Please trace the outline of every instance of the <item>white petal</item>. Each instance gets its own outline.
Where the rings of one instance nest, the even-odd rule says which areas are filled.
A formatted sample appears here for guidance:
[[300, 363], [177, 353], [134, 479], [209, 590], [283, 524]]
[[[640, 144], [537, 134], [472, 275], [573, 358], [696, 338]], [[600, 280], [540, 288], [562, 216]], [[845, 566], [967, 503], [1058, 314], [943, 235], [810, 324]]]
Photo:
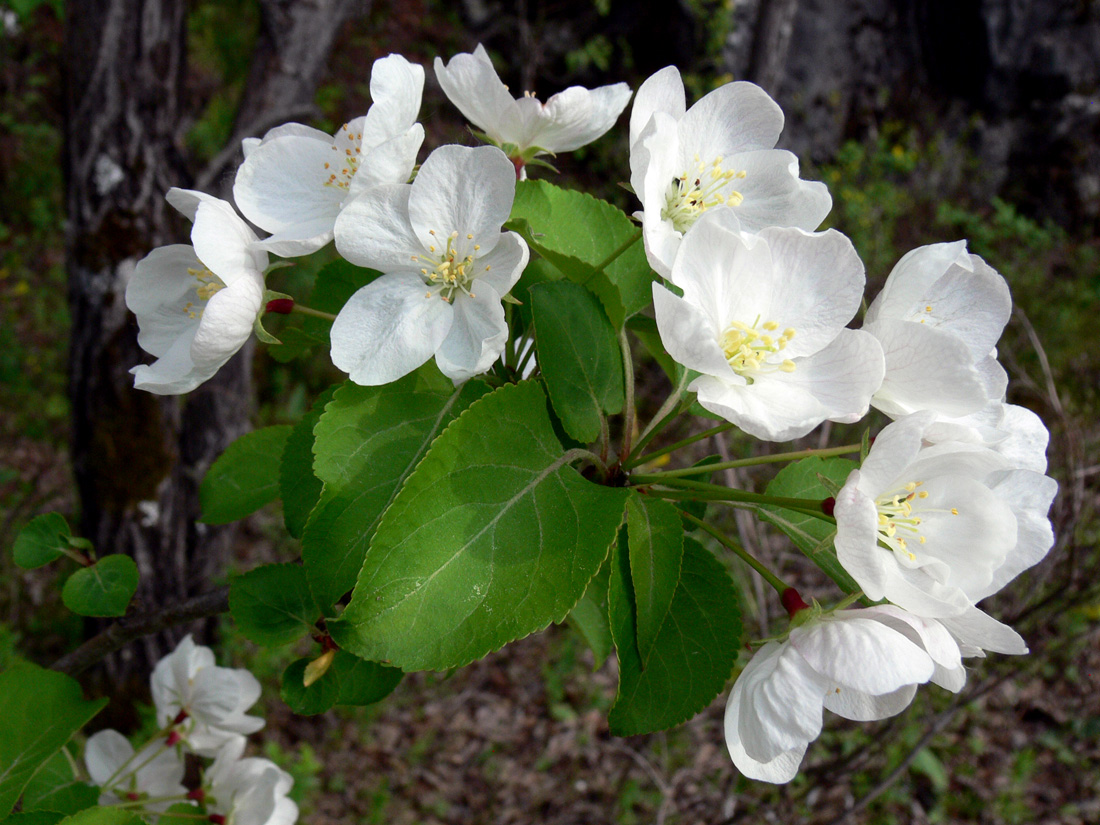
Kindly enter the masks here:
[[481, 245], [481, 254], [487, 254], [499, 240], [501, 226], [508, 219], [515, 193], [515, 168], [499, 148], [488, 146], [472, 148], [448, 144], [435, 150], [423, 164], [414, 182], [409, 196], [408, 211], [410, 223], [422, 246], [445, 244], [447, 235], [458, 232], [453, 244], [459, 259], [473, 252], [473, 245]]
[[624, 82], [591, 90], [577, 86], [569, 88], [551, 97], [542, 108], [542, 124], [530, 145], [535, 145], [554, 153], [572, 151], [597, 139], [612, 127], [631, 97], [631, 90]]
[[902, 321], [882, 320], [863, 327], [878, 339], [883, 348], [886, 361], [886, 371], [882, 387], [875, 396], [873, 406], [895, 418], [920, 410], [931, 410], [950, 417], [963, 416], [981, 409], [989, 399], [982, 377], [973, 364], [968, 348], [962, 341], [949, 333], [920, 324]]
[[905, 469], [915, 461], [922, 448], [922, 436], [934, 420], [933, 413], [922, 412], [903, 417], [880, 431], [860, 469], [859, 489], [874, 500], [895, 486], [906, 483], [912, 479], [899, 480]]
[[391, 54], [374, 62], [371, 73], [370, 86], [372, 104], [362, 124], [362, 144], [365, 155], [367, 150], [408, 132], [418, 118], [422, 97], [425, 75], [423, 67], [410, 61], [398, 54]]
[[451, 329], [436, 353], [436, 362], [441, 372], [457, 384], [486, 371], [501, 354], [508, 337], [508, 329], [500, 296], [489, 284], [475, 281], [473, 296], [456, 294], [453, 306], [454, 310]]
[[105, 729], [94, 734], [88, 738], [85, 748], [84, 761], [91, 779], [96, 785], [103, 786], [134, 754], [134, 749], [130, 742], [119, 732], [111, 729]]
[[147, 352], [158, 357], [164, 356], [178, 339], [188, 333], [193, 334], [198, 325], [197, 311], [193, 319], [186, 303], [200, 304], [196, 291], [197, 282], [186, 270], [191, 269], [202, 270], [203, 266], [190, 245], [171, 245], [155, 249], [138, 263], [126, 287], [125, 304], [137, 317], [139, 326], [138, 343]]
[[834, 513], [837, 523], [837, 532], [835, 543], [838, 561], [860, 586], [869, 598], [876, 601], [884, 597], [887, 580], [885, 573], [885, 564], [889, 551], [878, 546], [878, 512], [873, 500], [861, 491], [860, 470], [855, 470], [850, 475], [846, 483], [836, 497]]
[[361, 167], [352, 180], [349, 190], [349, 198], [353, 198], [369, 188], [382, 184], [405, 184], [411, 176], [419, 150], [424, 138], [424, 130], [420, 124], [415, 124], [405, 132], [384, 142], [364, 155]]
[[216, 368], [197, 370], [191, 358], [191, 345], [198, 328], [196, 324], [173, 343], [169, 350], [151, 365], [139, 365], [131, 368], [130, 373], [134, 375], [134, 388], [161, 395], [177, 395], [191, 391], [211, 377], [216, 372]]
[[235, 280], [242, 277], [247, 273], [262, 273], [267, 265], [267, 253], [255, 248], [256, 236], [247, 225], [226, 202], [212, 199], [198, 204], [191, 236], [197, 257], [228, 286], [232, 286]]
[[408, 220], [408, 203], [411, 186], [406, 184], [390, 184], [376, 187], [368, 190], [347, 205], [336, 220], [334, 232], [336, 248], [343, 257], [352, 263], [386, 272], [405, 269], [415, 271], [424, 265], [415, 257], [429, 253], [413, 232]]
[[781, 109], [763, 89], [752, 83], [740, 81], [728, 83], [705, 95], [684, 114], [679, 123], [683, 159], [686, 164], [692, 163], [696, 154], [707, 163], [714, 157], [761, 149], [773, 149], [783, 128], [783, 114]]
[[872, 695], [841, 686], [836, 686], [826, 694], [824, 701], [825, 708], [845, 718], [855, 721], [874, 721], [891, 717], [898, 714], [910, 705], [916, 692], [916, 685], [909, 684], [889, 693], [878, 695]]
[[1028, 653], [1027, 645], [1019, 634], [1011, 628], [994, 619], [976, 607], [972, 607], [961, 615], [940, 620], [945, 626], [963, 645], [970, 645], [993, 652], [1014, 655], [1020, 655]]
[[205, 307], [199, 326], [190, 348], [191, 358], [197, 370], [218, 369], [243, 346], [251, 334], [255, 321], [263, 307], [262, 303], [264, 287], [261, 277], [256, 273], [250, 273], [215, 293]]
[[501, 140], [499, 128], [508, 112], [515, 107], [516, 102], [495, 71], [483, 47], [479, 44], [474, 54], [457, 54], [446, 65], [439, 57], [435, 59], [434, 66], [437, 79], [445, 94], [467, 119], [492, 138]]
[[777, 783], [787, 783], [796, 775], [810, 740], [806, 741], [778, 754], [774, 758], [762, 761], [749, 756], [740, 740], [738, 725], [741, 714], [741, 707], [743, 687], [740, 682], [735, 684], [728, 699], [725, 717], [725, 737], [727, 748], [736, 767], [744, 775], [752, 779]]
[[726, 381], [743, 382], [731, 369], [717, 341], [720, 331], [714, 327], [712, 318], [708, 317], [702, 310], [655, 282], [652, 287], [655, 315], [662, 342], [672, 358], [682, 365], [706, 374], [722, 376]]
[[838, 612], [829, 620], [793, 628], [788, 639], [815, 671], [830, 681], [835, 692], [835, 685], [850, 688], [858, 692], [876, 696], [894, 692], [903, 686], [927, 682], [933, 673], [934, 665], [927, 653], [903, 635], [857, 610]]
[[631, 112], [629, 127], [629, 140], [631, 151], [655, 112], [665, 112], [677, 121], [685, 114], [686, 108], [685, 91], [679, 71], [676, 66], [667, 66], [649, 77], [638, 89]]
[[506, 232], [487, 255], [479, 255], [474, 264], [478, 272], [475, 283], [475, 292], [479, 284], [488, 283], [500, 297], [507, 294], [520, 278], [529, 260], [529, 250], [525, 241], [516, 232]]
[[389, 274], [381, 277], [356, 292], [341, 310], [331, 329], [331, 356], [334, 365], [349, 374], [350, 379], [362, 385], [381, 385], [397, 379], [417, 368], [435, 354], [452, 328], [454, 308], [437, 296], [426, 297], [426, 288], [416, 276], [407, 274]]
[[[340, 176], [347, 159], [336, 149], [331, 138], [321, 141], [312, 136], [287, 135], [266, 142], [252, 151], [238, 170], [233, 189], [234, 199], [243, 214], [256, 225], [271, 233], [281, 233], [289, 230], [299, 237], [304, 235], [297, 227], [319, 223], [329, 231], [348, 192], [343, 187], [328, 185], [332, 175]], [[304, 236], [308, 237], [318, 233], [315, 229]], [[345, 175], [336, 179], [344, 182]]]
[[732, 207], [743, 224], [745, 231], [754, 232], [769, 226], [797, 227], [809, 231], [816, 229], [831, 210], [832, 200], [825, 183], [800, 180], [798, 160], [791, 152], [767, 149], [736, 155], [723, 162], [726, 168], [745, 172], [745, 178], [731, 183], [731, 188], [741, 193], [744, 199], [739, 205]]

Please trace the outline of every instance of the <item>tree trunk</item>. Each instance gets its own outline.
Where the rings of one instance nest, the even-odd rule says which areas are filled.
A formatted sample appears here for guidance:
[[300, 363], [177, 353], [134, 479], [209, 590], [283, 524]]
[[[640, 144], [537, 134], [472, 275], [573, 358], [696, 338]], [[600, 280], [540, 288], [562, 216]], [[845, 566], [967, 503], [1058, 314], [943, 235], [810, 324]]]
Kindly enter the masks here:
[[[81, 506], [80, 532], [94, 542], [98, 553], [127, 553], [135, 558], [142, 576], [134, 609], [155, 609], [206, 591], [226, 561], [234, 530], [199, 525], [198, 483], [213, 460], [248, 427], [251, 399], [249, 346], [209, 381], [184, 398], [161, 397], [134, 390], [129, 368], [150, 358], [136, 346], [136, 325], [124, 302], [125, 286], [137, 263], [156, 246], [185, 240], [190, 226], [165, 203], [164, 194], [171, 186], [187, 187], [190, 181], [179, 144], [185, 72], [186, 4], [183, 0], [71, 0], [66, 8], [68, 73], [64, 159], [67, 191], [66, 251], [71, 315], [70, 391], [73, 413], [72, 459]], [[353, 11], [365, 11], [367, 4], [350, 0], [272, 1], [263, 3], [263, 26], [250, 81], [237, 122], [242, 127], [220, 164], [228, 168], [239, 149], [239, 138], [280, 123], [292, 112], [307, 112], [337, 31]], [[126, 649], [107, 660], [106, 675], [112, 683], [143, 675], [192, 626], [169, 629], [143, 640], [140, 650]], [[200, 179], [200, 189], [223, 175], [211, 166]]]

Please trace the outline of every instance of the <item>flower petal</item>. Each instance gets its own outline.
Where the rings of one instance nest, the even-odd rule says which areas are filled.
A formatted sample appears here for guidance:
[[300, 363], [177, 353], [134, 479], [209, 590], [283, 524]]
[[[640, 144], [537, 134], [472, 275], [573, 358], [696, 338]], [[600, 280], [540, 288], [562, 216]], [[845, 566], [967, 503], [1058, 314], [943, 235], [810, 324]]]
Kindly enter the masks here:
[[680, 120], [681, 156], [686, 168], [694, 164], [696, 155], [706, 163], [712, 158], [761, 149], [773, 149], [782, 130], [784, 119], [782, 110], [764, 90], [755, 84], [743, 81], [726, 83], [704, 96], [689, 109]]
[[334, 231], [336, 248], [343, 257], [353, 264], [386, 272], [405, 270], [416, 272], [424, 265], [414, 257], [428, 252], [413, 232], [408, 219], [408, 204], [411, 186], [407, 184], [390, 184], [369, 189], [347, 205], [336, 220]]
[[493, 138], [504, 142], [496, 127], [516, 105], [515, 100], [497, 74], [483, 46], [479, 44], [473, 54], [464, 53], [456, 55], [446, 64], [437, 56], [434, 63], [435, 72], [439, 84], [448, 98], [470, 122]]
[[334, 365], [348, 374], [352, 381], [367, 386], [384, 384], [406, 375], [432, 357], [450, 332], [454, 316], [453, 306], [437, 297], [425, 297], [426, 289], [418, 277], [403, 273], [384, 275], [356, 292], [340, 311], [331, 331], [331, 356]]
[[649, 77], [639, 88], [635, 97], [629, 123], [629, 142], [631, 151], [655, 112], [662, 112], [671, 116], [675, 121], [679, 121], [686, 112], [686, 99], [684, 86], [678, 68], [674, 66], [667, 66]]
[[441, 372], [457, 384], [486, 371], [501, 354], [508, 337], [508, 329], [500, 296], [490, 284], [484, 283], [480, 279], [474, 283], [475, 292], [470, 296], [456, 294], [454, 302], [454, 321], [448, 334], [436, 352], [436, 362]]

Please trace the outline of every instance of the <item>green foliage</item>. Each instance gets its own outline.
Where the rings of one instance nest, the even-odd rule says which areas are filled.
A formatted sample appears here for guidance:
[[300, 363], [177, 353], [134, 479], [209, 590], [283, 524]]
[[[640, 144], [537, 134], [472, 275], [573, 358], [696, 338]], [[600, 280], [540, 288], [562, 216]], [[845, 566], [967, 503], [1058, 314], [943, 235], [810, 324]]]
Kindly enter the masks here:
[[229, 599], [230, 612], [240, 632], [251, 641], [264, 646], [277, 646], [293, 642], [308, 634], [322, 614], [314, 601], [305, 569], [298, 564], [269, 564], [231, 578]]
[[75, 764], [64, 747], [38, 769], [23, 791], [21, 806], [23, 811], [46, 811], [58, 814], [60, 818], [97, 805], [99, 789], [81, 780]]
[[594, 668], [599, 669], [606, 660], [614, 646], [608, 614], [609, 565], [605, 562], [586, 588], [585, 593], [568, 616], [568, 621], [582, 636], [593, 652], [595, 661]]
[[4, 697], [0, 730], [0, 815], [7, 815], [36, 771], [62, 748], [70, 737], [102, 709], [108, 700], [84, 701], [79, 684], [68, 676], [41, 668], [27, 662], [17, 661], [0, 674], [0, 696]]
[[547, 415], [545, 397], [537, 384], [506, 385], [478, 401], [445, 430], [407, 480], [380, 523], [365, 560], [350, 605], [329, 628], [339, 645], [368, 659], [391, 662], [405, 670], [442, 669], [463, 665], [553, 622], [561, 622], [579, 600], [602, 563], [621, 519], [624, 491], [590, 484], [569, 465]]
[[111, 554], [100, 558], [92, 565], [79, 569], [68, 578], [62, 590], [62, 600], [66, 607], [80, 615], [94, 617], [106, 617], [123, 616], [138, 586], [139, 576], [137, 566], [131, 557], [123, 554]]
[[737, 658], [741, 632], [741, 613], [735, 588], [723, 566], [693, 538], [685, 537], [680, 578], [666, 618], [655, 639], [648, 665], [643, 666], [636, 643], [637, 611], [628, 553], [620, 542], [613, 551], [609, 597], [611, 622], [619, 662], [619, 689], [608, 719], [612, 733], [622, 736], [652, 732], [680, 724], [707, 706], [723, 689]]
[[603, 413], [618, 414], [624, 404], [623, 363], [615, 332], [596, 298], [582, 286], [566, 281], [540, 284], [531, 289], [532, 311], [536, 328], [539, 362], [554, 409], [567, 433], [582, 443], [592, 442], [600, 435]]
[[46, 565], [66, 554], [71, 536], [70, 529], [64, 517], [59, 514], [50, 512], [36, 517], [27, 524], [17, 537], [13, 549], [15, 563], [25, 569], [32, 569]]
[[292, 429], [291, 425], [275, 425], [248, 433], [235, 440], [207, 471], [200, 486], [201, 520], [208, 524], [224, 524], [246, 517], [265, 505], [278, 499], [280, 491], [279, 476], [281, 459]]
[[629, 564], [634, 597], [637, 647], [643, 669], [647, 666], [660, 631], [665, 621], [679, 583], [684, 549], [684, 532], [679, 513], [673, 505], [632, 492], [626, 503], [626, 521], [628, 534]]
[[578, 191], [561, 189], [544, 181], [520, 181], [517, 186], [511, 217], [505, 227], [520, 233], [533, 251], [545, 258], [571, 280], [586, 286], [599, 298], [613, 325], [619, 329], [625, 320], [650, 304], [652, 273], [646, 260], [639, 231], [628, 216], [610, 204]]
[[[808, 514], [785, 508], [767, 507], [760, 509], [760, 517], [777, 527], [789, 537], [802, 552], [816, 564], [847, 593], [859, 591], [859, 586], [838, 562], [832, 543], [836, 531], [834, 523]], [[858, 466], [848, 459], [810, 457], [784, 467], [768, 485], [766, 491], [768, 495], [786, 498], [805, 498], [809, 508], [819, 508], [822, 500], [832, 495], [832, 491], [822, 482], [821, 476], [842, 487], [850, 472]]]
[[315, 428], [315, 473], [324, 483], [324, 492], [303, 533], [303, 559], [317, 603], [327, 609], [353, 587], [372, 535], [387, 507], [437, 435], [472, 402], [489, 388], [482, 381], [472, 380], [456, 390], [434, 370], [434, 365], [383, 387], [361, 387], [350, 383], [338, 389]]
[[143, 820], [134, 814], [119, 808], [111, 807], [97, 807], [84, 810], [64, 819], [60, 820], [61, 825], [144, 825]]
[[320, 419], [326, 405], [332, 398], [337, 388], [333, 386], [317, 397], [310, 409], [293, 428], [287, 439], [280, 464], [279, 477], [280, 496], [283, 503], [284, 520], [288, 533], [295, 538], [300, 538], [310, 514], [316, 505], [323, 491], [323, 483], [313, 472], [314, 429]]
[[303, 658], [292, 663], [285, 671], [282, 680], [281, 697], [297, 714], [314, 715], [326, 711], [335, 705], [367, 705], [380, 701], [394, 690], [404, 675], [399, 669], [360, 659], [345, 651], [335, 651], [331, 663], [323, 675], [307, 687], [304, 683], [305, 671], [311, 660]]

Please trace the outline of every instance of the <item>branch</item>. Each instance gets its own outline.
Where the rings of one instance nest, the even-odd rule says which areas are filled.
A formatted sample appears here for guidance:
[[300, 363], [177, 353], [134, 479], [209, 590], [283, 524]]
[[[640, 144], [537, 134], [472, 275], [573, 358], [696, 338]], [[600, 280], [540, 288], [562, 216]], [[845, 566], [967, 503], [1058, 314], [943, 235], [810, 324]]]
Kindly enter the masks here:
[[52, 669], [74, 677], [132, 641], [173, 626], [227, 612], [229, 608], [228, 587], [222, 587], [155, 612], [122, 617], [115, 623], [54, 663]]

